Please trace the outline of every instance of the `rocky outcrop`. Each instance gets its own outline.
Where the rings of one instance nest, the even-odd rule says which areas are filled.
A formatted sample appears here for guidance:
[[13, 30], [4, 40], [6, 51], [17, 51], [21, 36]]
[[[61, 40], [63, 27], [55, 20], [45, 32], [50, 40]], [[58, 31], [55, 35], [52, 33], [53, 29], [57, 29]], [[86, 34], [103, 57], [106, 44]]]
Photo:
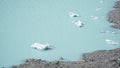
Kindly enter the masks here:
[[112, 23], [114, 24], [110, 26], [114, 28], [120, 29], [120, 1], [115, 2], [115, 5], [113, 6], [115, 9], [109, 12], [108, 15], [108, 20], [111, 24]]
[[83, 54], [83, 58], [81, 60], [77, 61], [62, 61], [64, 60], [60, 61], [60, 60], [53, 61], [49, 62], [51, 61], [47, 61], [39, 59], [27, 59], [25, 62], [25, 63], [18, 65], [12, 66], [12, 68], [120, 68], [120, 48], [116, 48], [118, 49], [108, 50], [101, 50], [90, 53], [87, 53]]
[[116, 2], [115, 3], [114, 8], [120, 8], [120, 0]]
[[109, 60], [117, 58], [120, 58], [120, 48], [112, 50], [102, 50], [96, 51], [92, 53], [87, 53], [83, 55], [83, 59], [89, 62], [90, 61], [100, 61]]

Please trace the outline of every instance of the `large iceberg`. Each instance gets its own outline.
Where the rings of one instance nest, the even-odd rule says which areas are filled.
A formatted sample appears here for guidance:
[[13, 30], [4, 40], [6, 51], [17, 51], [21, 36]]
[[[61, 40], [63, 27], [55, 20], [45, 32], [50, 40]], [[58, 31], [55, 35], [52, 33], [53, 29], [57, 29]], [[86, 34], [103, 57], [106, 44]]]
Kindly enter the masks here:
[[48, 43], [46, 44], [35, 43], [31, 45], [31, 47], [39, 50], [48, 50], [54, 48], [49, 44]]

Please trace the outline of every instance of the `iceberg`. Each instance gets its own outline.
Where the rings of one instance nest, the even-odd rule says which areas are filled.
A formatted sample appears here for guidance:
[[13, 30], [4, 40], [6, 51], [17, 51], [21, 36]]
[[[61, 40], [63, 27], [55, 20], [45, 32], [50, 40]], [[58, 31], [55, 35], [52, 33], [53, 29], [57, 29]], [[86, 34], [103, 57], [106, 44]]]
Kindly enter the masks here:
[[104, 40], [109, 44], [113, 45], [117, 45], [118, 43], [118, 42], [108, 39]]
[[102, 8], [96, 8], [96, 11], [102, 10]]
[[97, 16], [89, 16], [95, 20], [96, 20], [100, 17]]
[[69, 16], [72, 18], [75, 17], [79, 17], [79, 14], [73, 12], [69, 12]]
[[113, 34], [117, 34], [117, 32], [113, 32], [115, 31], [111, 32]]
[[31, 45], [31, 47], [39, 50], [48, 50], [54, 48], [49, 44], [48, 43], [46, 44], [35, 43]]
[[79, 27], [82, 27], [84, 24], [79, 20], [77, 21], [75, 21], [74, 24]]
[[101, 30], [100, 33], [108, 33], [117, 34], [117, 32], [113, 31], [111, 32], [107, 30]]
[[109, 33], [109, 31], [107, 30], [101, 30], [100, 33]]

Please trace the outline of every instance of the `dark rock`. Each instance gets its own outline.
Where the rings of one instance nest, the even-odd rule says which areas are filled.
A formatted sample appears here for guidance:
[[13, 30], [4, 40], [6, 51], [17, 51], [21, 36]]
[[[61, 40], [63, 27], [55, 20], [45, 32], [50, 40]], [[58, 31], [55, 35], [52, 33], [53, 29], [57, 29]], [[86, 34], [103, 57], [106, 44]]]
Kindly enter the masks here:
[[108, 15], [108, 20], [111, 24], [112, 23], [114, 24], [110, 26], [117, 29], [120, 29], [120, 1], [119, 1], [115, 2], [114, 9], [115, 7], [115, 9], [109, 12]]
[[118, 49], [108, 50], [101, 50], [95, 51], [91, 53], [86, 53], [82, 56], [84, 57], [81, 59], [85, 61], [78, 60], [80, 61], [51, 61], [51, 62], [39, 59], [29, 59], [25, 60], [28, 61], [24, 63], [16, 66], [12, 66], [12, 68], [119, 68], [120, 66], [120, 48], [116, 48]]
[[62, 57], [60, 57], [59, 60], [64, 60], [64, 58]]
[[112, 7], [116, 8], [120, 8], [120, 1], [118, 1], [114, 3], [116, 4]]
[[103, 61], [107, 60], [111, 60], [112, 58], [116, 58], [120, 57], [120, 50], [118, 49], [114, 49], [116, 50], [109, 50], [111, 51], [104, 50], [96, 51], [92, 53], [87, 53], [83, 55], [83, 59], [86, 61], [90, 62], [91, 60], [91, 62], [98, 61], [102, 61], [103, 59]]
[[18, 66], [14, 66], [16, 65], [12, 66], [12, 68], [18, 68]]
[[115, 25], [111, 25], [111, 27], [116, 29], [120, 29], [120, 24], [113, 24]]
[[110, 11], [108, 15], [109, 18], [108, 19], [109, 22], [119, 24], [120, 22], [120, 9], [116, 9], [111, 11]]

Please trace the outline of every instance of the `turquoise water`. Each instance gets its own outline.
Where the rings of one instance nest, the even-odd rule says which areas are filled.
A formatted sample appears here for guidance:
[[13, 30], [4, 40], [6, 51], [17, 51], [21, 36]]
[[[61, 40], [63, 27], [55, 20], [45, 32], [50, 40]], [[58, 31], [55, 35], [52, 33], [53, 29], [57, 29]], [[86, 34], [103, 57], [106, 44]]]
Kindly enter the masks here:
[[[105, 39], [110, 39], [118, 41], [120, 44], [120, 38], [119, 40], [120, 34], [120, 30], [109, 28], [110, 24], [107, 21], [106, 16], [108, 12], [109, 11], [113, 9], [112, 7], [115, 1], [116, 0], [103, 0], [104, 2], [99, 4], [100, 0], [51, 0], [4, 0], [0, 0], [0, 67], [3, 66], [7, 67], [10, 66], [21, 63], [26, 59], [29, 58], [40, 58], [46, 60], [56, 60], [61, 56], [65, 58], [65, 60], [70, 60], [74, 61], [79, 59], [83, 53], [90, 52], [97, 50], [106, 49], [111, 49], [115, 48], [120, 47], [120, 45], [110, 45], [106, 44]], [[49, 43], [55, 47], [53, 50], [45, 51], [39, 51], [34, 49], [29, 46], [36, 42], [45, 43]], [[81, 28], [75, 26], [72, 22], [72, 21], [80, 19], [85, 25]], [[82, 17], [76, 18], [70, 18], [68, 14], [72, 11], [77, 13]], [[115, 31], [119, 34], [115, 34], [109, 33], [101, 34], [100, 32], [102, 29], [111, 31]], [[91, 15], [96, 16], [100, 17], [99, 18], [98, 20], [94, 20], [90, 17]], [[96, 11], [95, 9], [98, 8], [102, 8], [102, 10]]]

